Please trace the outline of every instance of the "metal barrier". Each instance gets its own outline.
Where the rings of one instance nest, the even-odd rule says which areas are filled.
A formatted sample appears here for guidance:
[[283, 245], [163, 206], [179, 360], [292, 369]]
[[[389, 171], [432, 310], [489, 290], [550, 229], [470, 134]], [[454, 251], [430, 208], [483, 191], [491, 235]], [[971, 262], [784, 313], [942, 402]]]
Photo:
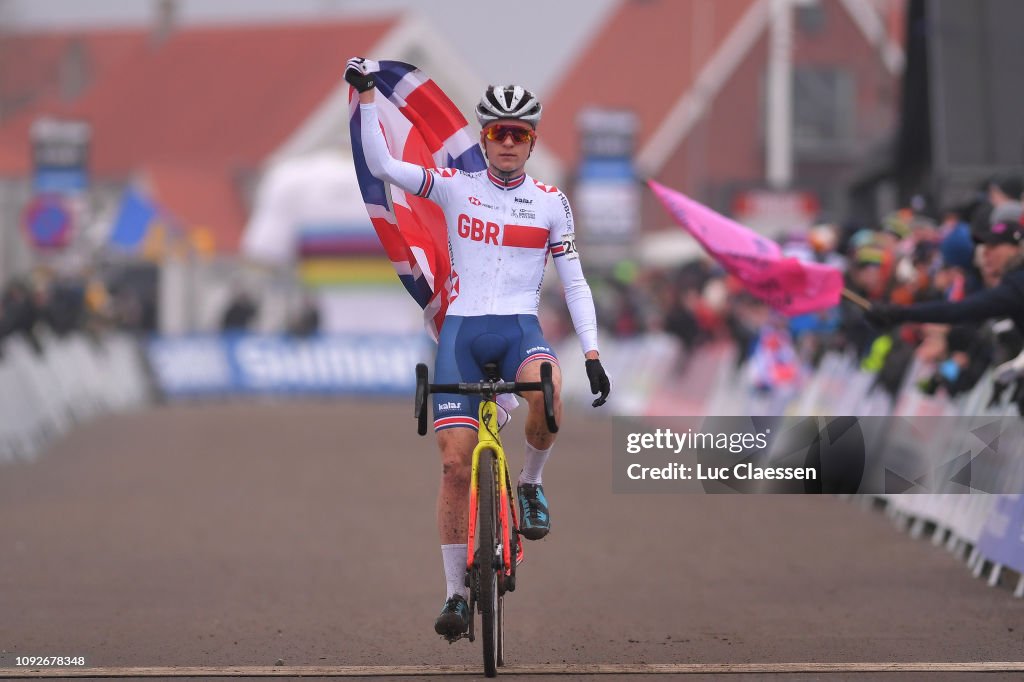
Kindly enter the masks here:
[[[902, 389], [894, 396], [874, 386], [875, 374], [861, 369], [853, 357], [832, 353], [825, 356], [816, 371], [797, 390], [774, 402], [755, 392], [742, 374], [737, 374], [728, 361], [720, 363], [719, 374], [708, 400], [706, 414], [719, 415], [733, 414], [746, 415], [764, 414], [852, 416], [942, 417], [932, 422], [938, 428], [918, 436], [959, 467], [973, 464], [972, 477], [998, 476], [1014, 490], [1024, 489], [1024, 444], [1018, 440], [995, 448], [983, 448], [987, 436], [977, 426], [986, 419], [1021, 419], [1016, 406], [1005, 399], [995, 404], [990, 403], [994, 387], [992, 374], [983, 377], [970, 392], [953, 398], [925, 395], [915, 385], [932, 370], [916, 361], [906, 375]], [[1024, 596], [1024, 494], [997, 495], [974, 492], [963, 494], [963, 488], [947, 481], [939, 493], [900, 494], [871, 496], [883, 501], [893, 524], [917, 538], [926, 538], [963, 558], [976, 578], [987, 574], [990, 586], [999, 584], [1006, 568], [1019, 574], [1014, 596]], [[980, 448], [986, 457], [971, 457]]]
[[43, 334], [41, 340], [42, 353], [37, 353], [20, 336], [5, 340], [0, 367], [0, 462], [33, 458], [52, 439], [65, 433], [74, 425], [103, 414], [131, 409], [150, 403], [151, 395], [146, 369], [135, 340], [126, 335], [112, 334], [95, 341], [79, 334], [61, 338]]
[[[689, 386], [676, 370], [685, 359], [677, 341], [664, 334], [602, 343], [602, 360], [614, 382], [608, 408], [595, 416], [653, 414], [652, 405], [695, 405], [709, 415], [941, 416], [943, 427], [922, 436], [936, 448], [944, 448], [951, 459], [970, 451], [971, 427], [979, 417], [1016, 418], [1016, 407], [1007, 402], [989, 405], [994, 385], [991, 376], [984, 377], [970, 393], [951, 399], [923, 395], [914, 385], [928, 369], [916, 363], [908, 373], [903, 389], [894, 397], [874, 387], [874, 374], [862, 371], [852, 358], [835, 353], [826, 355], [815, 372], [804, 378], [798, 388], [776, 396], [753, 390], [748, 376], [736, 370], [732, 354], [716, 347], [701, 350], [688, 362], [701, 378]], [[147, 351], [164, 396], [226, 395], [269, 392], [278, 394], [375, 392], [404, 395], [413, 373], [402, 370], [387, 385], [367, 385], [359, 367], [401, 368], [428, 354], [420, 337], [317, 339], [300, 342], [268, 337], [202, 338], [151, 341]], [[35, 456], [45, 444], [74, 425], [106, 413], [127, 410], [152, 402], [147, 366], [138, 343], [126, 335], [110, 335], [95, 343], [79, 335], [66, 338], [44, 337], [40, 355], [19, 338], [7, 339], [0, 369], [0, 462]], [[977, 577], [988, 571], [989, 585], [999, 584], [1006, 568], [1021, 574], [1015, 594], [1024, 597], [1024, 495], [940, 494], [880, 495], [894, 524], [918, 538], [925, 537], [963, 558]], [[563, 397], [569, 404], [589, 405], [590, 393], [580, 359], [579, 371], [563, 371]], [[1023, 445], [1009, 456], [988, 462], [1001, 475], [1017, 477], [1024, 483]], [[569, 340], [558, 349], [564, 364], [580, 356], [578, 345]], [[672, 403], [672, 393], [682, 398]]]

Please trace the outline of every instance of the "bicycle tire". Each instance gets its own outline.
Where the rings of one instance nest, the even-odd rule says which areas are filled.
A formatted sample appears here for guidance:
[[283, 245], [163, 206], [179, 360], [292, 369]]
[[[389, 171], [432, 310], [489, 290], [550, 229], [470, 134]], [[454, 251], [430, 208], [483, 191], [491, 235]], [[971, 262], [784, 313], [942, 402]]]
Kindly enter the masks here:
[[495, 677], [497, 673], [498, 647], [500, 639], [499, 627], [498, 588], [498, 570], [496, 566], [496, 550], [499, 543], [496, 492], [497, 487], [494, 469], [495, 454], [488, 448], [480, 452], [479, 470], [478, 514], [479, 518], [477, 534], [479, 544], [477, 572], [479, 593], [478, 598], [478, 606], [481, 615], [483, 660], [486, 677]]

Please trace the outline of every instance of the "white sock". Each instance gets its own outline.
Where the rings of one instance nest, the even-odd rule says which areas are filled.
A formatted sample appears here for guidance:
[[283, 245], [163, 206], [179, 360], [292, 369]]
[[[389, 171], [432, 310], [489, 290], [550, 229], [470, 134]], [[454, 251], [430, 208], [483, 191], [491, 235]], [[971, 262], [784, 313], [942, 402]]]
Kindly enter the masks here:
[[538, 484], [542, 484], [542, 475], [544, 466], [551, 452], [553, 446], [545, 450], [538, 450], [526, 442], [526, 456], [523, 468], [518, 479], [520, 483]]
[[441, 547], [447, 590], [446, 598], [450, 598], [456, 594], [468, 599], [468, 589], [465, 585], [467, 554], [467, 544], [443, 544]]

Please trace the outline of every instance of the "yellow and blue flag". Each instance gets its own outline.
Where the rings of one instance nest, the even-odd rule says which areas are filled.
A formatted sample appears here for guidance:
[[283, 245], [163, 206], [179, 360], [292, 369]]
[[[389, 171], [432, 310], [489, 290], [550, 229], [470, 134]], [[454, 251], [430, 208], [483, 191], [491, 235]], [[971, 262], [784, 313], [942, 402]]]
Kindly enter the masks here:
[[150, 230], [161, 216], [161, 211], [158, 205], [150, 198], [134, 187], [129, 187], [123, 193], [118, 213], [108, 239], [108, 245], [126, 251], [136, 251], [142, 247]]

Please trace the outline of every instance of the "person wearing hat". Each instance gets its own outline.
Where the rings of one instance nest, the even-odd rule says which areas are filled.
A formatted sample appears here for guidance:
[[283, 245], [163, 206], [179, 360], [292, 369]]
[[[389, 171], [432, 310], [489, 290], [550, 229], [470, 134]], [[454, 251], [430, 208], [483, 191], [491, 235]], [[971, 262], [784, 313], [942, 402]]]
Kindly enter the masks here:
[[940, 290], [947, 291], [947, 300], [958, 300], [983, 288], [980, 272], [974, 264], [975, 245], [968, 226], [963, 222], [953, 225], [939, 243], [940, 264], [935, 276], [935, 284]]
[[979, 263], [986, 282], [991, 287], [956, 302], [940, 301], [903, 306], [881, 303], [874, 304], [865, 313], [866, 320], [877, 327], [889, 327], [904, 322], [923, 322], [946, 323], [979, 322], [987, 319], [1009, 317], [1018, 329], [1024, 335], [1024, 224], [1016, 221], [992, 223], [984, 230], [976, 230], [972, 236], [979, 245]]
[[1024, 181], [1019, 174], [1002, 174], [991, 177], [986, 184], [986, 191], [989, 200], [995, 208], [1010, 202], [1015, 202], [1019, 205], [1024, 197]]
[[1024, 189], [1021, 177], [1013, 174], [1002, 174], [993, 176], [987, 180], [984, 186], [988, 202], [991, 207], [986, 217], [989, 224], [995, 224], [1008, 221], [1024, 221], [1024, 206], [1021, 202]]
[[885, 247], [894, 247], [897, 243], [910, 236], [911, 232], [910, 224], [914, 214], [908, 209], [901, 209], [887, 215], [882, 222], [881, 236], [883, 237], [882, 245]]

